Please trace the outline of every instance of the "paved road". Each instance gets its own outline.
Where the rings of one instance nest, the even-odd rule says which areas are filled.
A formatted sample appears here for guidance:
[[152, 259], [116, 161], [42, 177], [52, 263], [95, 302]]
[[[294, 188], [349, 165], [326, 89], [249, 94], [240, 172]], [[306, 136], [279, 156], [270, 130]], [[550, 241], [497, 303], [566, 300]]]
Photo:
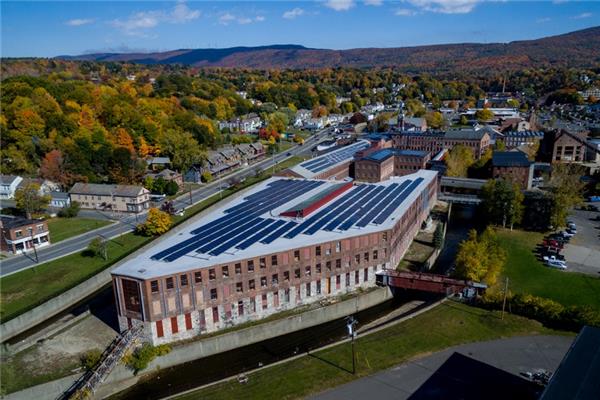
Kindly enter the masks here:
[[393, 368], [349, 383], [316, 395], [310, 398], [316, 400], [335, 400], [339, 399], [352, 400], [372, 399], [385, 400], [398, 400], [407, 399], [413, 393], [455, 352], [459, 353], [491, 365], [513, 374], [518, 375], [523, 372], [541, 369], [552, 372], [557, 368], [573, 341], [573, 337], [559, 336], [527, 336], [474, 343], [453, 347], [437, 353], [399, 365]]
[[595, 276], [600, 276], [600, 222], [595, 219], [600, 213], [595, 211], [573, 210], [568, 218], [574, 221], [577, 226], [577, 233], [564, 248], [563, 254], [566, 260], [568, 267], [567, 271], [572, 272], [579, 272]]
[[[88, 232], [82, 235], [65, 240], [47, 247], [40, 248], [37, 252], [39, 264], [85, 249], [93, 238], [100, 236], [107, 238], [118, 236], [133, 230], [137, 224], [145, 221], [146, 213], [135, 215], [118, 216], [107, 213], [95, 212], [97, 218], [106, 218], [116, 220], [114, 224]], [[257, 168], [265, 170], [293, 155], [310, 154], [312, 149], [319, 140], [326, 137], [331, 132], [331, 128], [327, 128], [310, 137], [303, 145], [293, 147], [287, 151], [265, 159], [192, 191], [192, 200], [194, 204], [211, 196], [226, 188], [226, 182], [233, 177], [240, 179], [253, 176]], [[0, 261], [0, 276], [6, 276], [24, 269], [30, 268], [36, 265], [34, 254], [30, 252], [24, 255], [17, 255]], [[190, 197], [188, 192], [175, 200], [174, 209], [180, 209], [190, 206]], [[87, 209], [87, 218], [94, 215], [88, 215], [91, 211]]]

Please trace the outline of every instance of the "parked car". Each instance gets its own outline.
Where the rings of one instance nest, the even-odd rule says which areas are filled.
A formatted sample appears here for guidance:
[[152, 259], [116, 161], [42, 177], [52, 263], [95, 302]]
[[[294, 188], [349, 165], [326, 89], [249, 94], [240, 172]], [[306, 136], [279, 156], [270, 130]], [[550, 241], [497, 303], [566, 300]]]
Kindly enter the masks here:
[[567, 232], [572, 234], [575, 235], [577, 234], [577, 230], [578, 229], [569, 227], [568, 229], [567, 227]]
[[557, 255], [550, 255], [548, 256], [544, 256], [543, 259], [546, 262], [552, 261], [553, 262], [558, 262], [562, 263], [566, 265], [566, 263], [563, 256]]
[[562, 236], [566, 238], [570, 238], [574, 236], [574, 234], [567, 231], [562, 231], [560, 232]]
[[561, 261], [555, 261], [549, 260], [544, 263], [549, 267], [564, 270], [568, 269], [567, 268], [567, 264]]
[[588, 205], [587, 208], [588, 211], [597, 211], [600, 209], [597, 206], [593, 205]]

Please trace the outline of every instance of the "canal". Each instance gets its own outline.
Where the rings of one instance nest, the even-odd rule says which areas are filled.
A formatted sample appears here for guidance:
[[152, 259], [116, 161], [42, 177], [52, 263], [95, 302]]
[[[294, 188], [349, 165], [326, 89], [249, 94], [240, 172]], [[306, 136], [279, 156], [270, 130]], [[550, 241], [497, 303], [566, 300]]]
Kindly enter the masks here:
[[459, 243], [467, 237], [469, 230], [478, 228], [477, 217], [477, 207], [472, 205], [457, 204], [453, 204], [450, 217], [448, 224], [444, 246], [432, 269], [434, 273], [446, 274], [450, 268], [454, 265], [454, 262], [458, 248]]

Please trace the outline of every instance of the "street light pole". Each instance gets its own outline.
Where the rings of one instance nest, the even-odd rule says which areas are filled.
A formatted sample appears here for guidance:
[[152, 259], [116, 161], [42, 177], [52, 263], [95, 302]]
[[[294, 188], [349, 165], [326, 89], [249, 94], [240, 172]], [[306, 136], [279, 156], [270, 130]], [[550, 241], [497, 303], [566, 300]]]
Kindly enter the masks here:
[[355, 326], [358, 322], [359, 321], [355, 320], [353, 316], [349, 316], [347, 319], [347, 326], [348, 332], [351, 338], [352, 360], [352, 374], [356, 374], [356, 365], [355, 344], [355, 338], [356, 334], [355, 330]]

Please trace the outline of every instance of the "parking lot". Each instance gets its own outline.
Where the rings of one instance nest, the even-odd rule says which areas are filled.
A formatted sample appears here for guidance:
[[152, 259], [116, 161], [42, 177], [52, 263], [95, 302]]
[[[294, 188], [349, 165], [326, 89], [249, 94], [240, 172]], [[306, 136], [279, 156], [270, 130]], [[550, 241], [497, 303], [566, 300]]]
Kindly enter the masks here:
[[568, 267], [567, 271], [584, 273], [597, 276], [600, 274], [600, 221], [595, 220], [596, 216], [600, 216], [600, 212], [592, 211], [585, 211], [577, 209], [572, 212], [569, 217], [577, 226], [577, 233], [564, 248], [563, 254], [566, 260]]

